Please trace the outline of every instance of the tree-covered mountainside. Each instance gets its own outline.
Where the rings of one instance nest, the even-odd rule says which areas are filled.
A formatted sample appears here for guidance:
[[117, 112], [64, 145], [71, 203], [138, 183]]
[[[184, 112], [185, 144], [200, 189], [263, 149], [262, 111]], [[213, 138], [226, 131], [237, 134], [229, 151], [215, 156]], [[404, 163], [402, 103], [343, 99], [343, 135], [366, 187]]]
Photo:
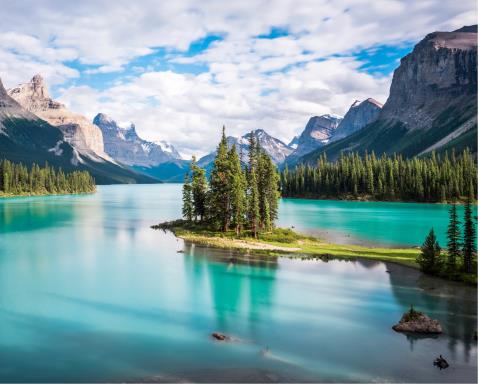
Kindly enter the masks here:
[[438, 154], [432, 153], [430, 157], [407, 159], [400, 155], [376, 157], [373, 153], [361, 156], [357, 153], [343, 155], [335, 162], [328, 161], [325, 154], [321, 155], [316, 166], [302, 164], [291, 170], [286, 168], [281, 174], [282, 195], [288, 197], [362, 199], [394, 201], [441, 202], [465, 199], [469, 194], [474, 195], [477, 182], [477, 166], [468, 148], [458, 156], [453, 153]]
[[20, 195], [53, 194], [87, 193], [96, 191], [95, 181], [92, 176], [86, 171], [76, 171], [65, 173], [61, 168], [57, 169], [47, 164], [41, 167], [36, 164], [28, 167], [20, 163], [14, 163], [8, 160], [0, 160], [0, 195]]
[[379, 155], [383, 153], [391, 154], [399, 153], [406, 157], [428, 154], [433, 151], [440, 152], [454, 148], [461, 151], [467, 146], [475, 154], [477, 150], [477, 27], [473, 26], [450, 32], [436, 32], [428, 35], [416, 45], [413, 51], [402, 59], [400, 65], [394, 72], [389, 97], [376, 120], [353, 134], [323, 147], [302, 157], [299, 161], [314, 164], [323, 152], [331, 160], [337, 160], [342, 152], [356, 152], [362, 155], [373, 151]]

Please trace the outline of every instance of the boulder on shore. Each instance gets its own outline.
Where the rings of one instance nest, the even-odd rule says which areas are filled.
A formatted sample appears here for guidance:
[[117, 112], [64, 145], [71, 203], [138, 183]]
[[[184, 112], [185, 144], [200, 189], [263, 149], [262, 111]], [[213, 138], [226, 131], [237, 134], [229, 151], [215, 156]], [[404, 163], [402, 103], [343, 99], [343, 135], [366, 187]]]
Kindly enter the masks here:
[[402, 317], [398, 324], [395, 325], [391, 328], [397, 332], [405, 332], [427, 334], [439, 334], [443, 332], [441, 325], [438, 320], [432, 319], [427, 316], [421, 312], [415, 310], [411, 307], [410, 311], [406, 312]]

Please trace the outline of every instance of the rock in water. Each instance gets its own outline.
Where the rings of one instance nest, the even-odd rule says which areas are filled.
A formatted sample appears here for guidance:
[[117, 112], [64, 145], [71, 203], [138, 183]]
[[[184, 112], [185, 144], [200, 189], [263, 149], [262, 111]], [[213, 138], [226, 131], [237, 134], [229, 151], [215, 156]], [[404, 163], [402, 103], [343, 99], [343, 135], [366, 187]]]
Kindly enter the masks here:
[[212, 338], [219, 341], [230, 341], [231, 339], [231, 337], [221, 333], [215, 332], [211, 334]]
[[415, 311], [412, 307], [409, 311], [404, 314], [398, 324], [395, 325], [391, 328], [397, 332], [423, 333], [421, 334], [438, 334], [442, 333], [442, 329], [441, 325], [438, 320], [432, 319], [426, 315], [419, 311]]
[[439, 368], [441, 369], [445, 369], [449, 367], [449, 365], [447, 361], [441, 355], [437, 358], [436, 358], [433, 364]]

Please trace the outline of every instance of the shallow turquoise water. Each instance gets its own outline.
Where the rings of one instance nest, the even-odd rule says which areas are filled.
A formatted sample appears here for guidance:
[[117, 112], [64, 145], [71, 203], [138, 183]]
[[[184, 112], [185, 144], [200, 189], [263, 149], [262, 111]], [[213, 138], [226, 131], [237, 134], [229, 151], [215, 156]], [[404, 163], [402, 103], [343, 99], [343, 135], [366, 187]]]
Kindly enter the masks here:
[[[392, 203], [325, 200], [285, 199], [281, 201], [279, 226], [286, 226], [294, 225], [297, 229], [321, 236], [336, 242], [374, 244], [392, 246], [420, 246], [433, 226], [441, 246], [446, 246], [446, 233], [448, 222], [448, 206], [443, 204]], [[458, 212], [462, 218], [463, 207], [459, 205]]]
[[[160, 221], [176, 218], [180, 210], [180, 186], [176, 185], [101, 186], [96, 195], [7, 199], [0, 202], [0, 381], [161, 381], [180, 380], [225, 381], [285, 381], [476, 381], [477, 348], [472, 336], [476, 326], [476, 290], [425, 277], [411, 269], [379, 262], [313, 261], [296, 261], [284, 258], [260, 260], [186, 244], [169, 234], [151, 230], [149, 226]], [[414, 219], [412, 223], [393, 224], [394, 231], [401, 227], [405, 234], [388, 233], [380, 226], [365, 228], [377, 220], [374, 211], [389, 218], [399, 216], [391, 205], [357, 206], [349, 202], [287, 201], [281, 202], [281, 224], [333, 236], [344, 234], [366, 242], [374, 241], [374, 231], [380, 243], [414, 244], [414, 240], [407, 241], [413, 229], [447, 222], [441, 206], [432, 205], [422, 224]], [[437, 338], [411, 339], [390, 329], [411, 303], [440, 320], [447, 332]], [[208, 337], [212, 331], [226, 332], [238, 339], [232, 343], [216, 343]], [[451, 362], [451, 368], [440, 372], [431, 362], [440, 353]], [[327, 234], [323, 231], [332, 222], [336, 223], [334, 231]], [[269, 353], [260, 354], [268, 346]]]

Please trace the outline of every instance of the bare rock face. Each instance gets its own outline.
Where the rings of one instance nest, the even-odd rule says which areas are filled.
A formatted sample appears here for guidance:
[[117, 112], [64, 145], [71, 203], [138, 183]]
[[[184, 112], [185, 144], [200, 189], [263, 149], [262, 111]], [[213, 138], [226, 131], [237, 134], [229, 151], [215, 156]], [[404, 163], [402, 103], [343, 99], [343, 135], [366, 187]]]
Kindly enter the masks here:
[[35, 120], [39, 119], [36, 116], [22, 108], [22, 106], [10, 96], [4, 87], [2, 82], [0, 79], [0, 133], [1, 131], [1, 121], [6, 118], [23, 118], [29, 120]]
[[376, 120], [381, 110], [383, 105], [379, 102], [372, 98], [369, 98], [363, 101], [356, 100], [351, 106], [337, 128], [333, 133], [330, 139], [331, 142], [346, 137], [359, 130], [368, 124]]
[[97, 155], [101, 157], [107, 157], [104, 151], [103, 136], [101, 130], [82, 115], [76, 114], [67, 109], [65, 105], [53, 100], [49, 95], [47, 88], [41, 75], [36, 74], [28, 83], [22, 84], [12, 89], [8, 90], [8, 94], [26, 109], [52, 125], [57, 127], [63, 132], [66, 141], [81, 153]]
[[451, 105], [461, 104], [464, 99], [476, 96], [477, 84], [477, 26], [470, 26], [451, 32], [436, 32], [428, 34], [422, 41], [417, 44], [412, 52], [400, 60], [401, 64], [394, 73], [389, 98], [383, 108], [380, 119], [398, 120], [405, 124], [408, 129], [428, 129], [438, 115]]
[[310, 118], [304, 130], [297, 140], [297, 147], [287, 160], [297, 159], [327, 144], [333, 136], [335, 131], [338, 127], [342, 120], [342, 117], [334, 115], [326, 114], [327, 115], [315, 116]]
[[149, 167], [164, 163], [173, 160], [181, 158], [179, 153], [171, 144], [164, 142], [155, 143], [147, 141], [139, 137], [134, 124], [132, 124], [128, 127], [120, 127], [115, 120], [100, 112], [94, 119], [93, 123], [101, 129], [104, 140], [105, 151], [110, 157], [119, 162], [127, 165]]
[[419, 333], [424, 334], [438, 334], [442, 333], [442, 329], [441, 325], [438, 320], [432, 319], [426, 315], [420, 312], [416, 311], [412, 308], [410, 311], [405, 313], [402, 317], [398, 324], [395, 325], [391, 328], [397, 332]]

